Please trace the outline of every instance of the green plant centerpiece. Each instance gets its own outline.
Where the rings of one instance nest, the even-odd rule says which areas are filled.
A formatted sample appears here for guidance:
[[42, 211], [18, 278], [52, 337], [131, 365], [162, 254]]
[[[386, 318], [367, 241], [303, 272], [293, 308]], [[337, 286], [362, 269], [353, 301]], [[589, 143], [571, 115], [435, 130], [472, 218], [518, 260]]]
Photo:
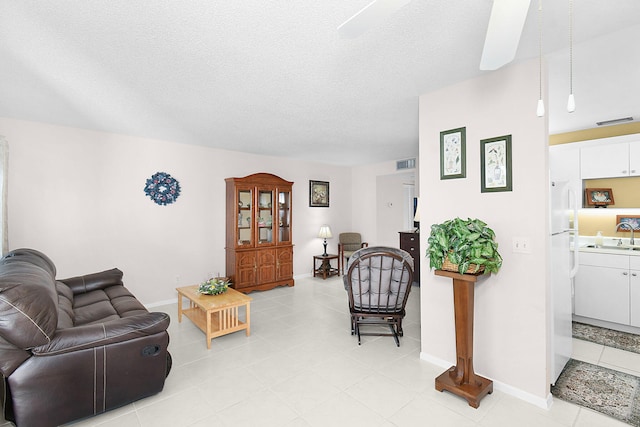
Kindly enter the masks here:
[[441, 224], [432, 224], [428, 243], [427, 255], [430, 260], [430, 268], [456, 271], [461, 274], [470, 273], [497, 273], [502, 264], [502, 258], [498, 251], [498, 245], [495, 239], [495, 233], [486, 223], [478, 219], [471, 219], [463, 220], [456, 217]]
[[224, 293], [228, 290], [229, 282], [230, 281], [218, 278], [211, 278], [204, 282], [199, 285], [197, 292], [201, 294], [210, 295], [216, 295]]

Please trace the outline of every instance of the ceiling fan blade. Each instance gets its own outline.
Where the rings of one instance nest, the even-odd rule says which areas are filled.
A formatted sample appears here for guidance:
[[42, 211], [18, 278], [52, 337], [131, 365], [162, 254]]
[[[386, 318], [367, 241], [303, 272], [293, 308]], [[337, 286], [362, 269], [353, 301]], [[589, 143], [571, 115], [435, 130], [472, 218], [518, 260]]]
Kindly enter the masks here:
[[486, 36], [485, 43], [480, 64], [480, 70], [495, 70], [510, 62], [514, 59], [518, 46], [529, 8], [531, 0], [494, 0]]
[[341, 37], [346, 38], [356, 38], [368, 30], [379, 25], [391, 15], [411, 1], [412, 0], [374, 0], [368, 5], [338, 27], [338, 31]]

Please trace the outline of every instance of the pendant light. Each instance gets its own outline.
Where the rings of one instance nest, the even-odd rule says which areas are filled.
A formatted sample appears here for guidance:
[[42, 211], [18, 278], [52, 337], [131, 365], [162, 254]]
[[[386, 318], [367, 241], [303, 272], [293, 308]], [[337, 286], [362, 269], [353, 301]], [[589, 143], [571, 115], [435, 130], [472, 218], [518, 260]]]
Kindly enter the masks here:
[[569, 0], [569, 57], [570, 79], [570, 93], [568, 98], [567, 107], [568, 112], [571, 113], [575, 111], [575, 100], [573, 92], [573, 0]]
[[539, 36], [539, 99], [537, 103], [537, 109], [536, 113], [538, 117], [543, 117], [545, 114], [545, 109], [544, 102], [542, 98], [542, 0], [539, 0], [538, 16]]

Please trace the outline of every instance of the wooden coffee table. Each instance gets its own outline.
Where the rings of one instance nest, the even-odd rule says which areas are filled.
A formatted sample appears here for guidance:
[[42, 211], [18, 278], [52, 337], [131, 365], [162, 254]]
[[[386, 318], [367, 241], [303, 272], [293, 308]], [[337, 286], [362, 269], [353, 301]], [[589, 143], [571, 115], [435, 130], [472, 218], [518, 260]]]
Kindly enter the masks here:
[[[207, 349], [211, 349], [211, 340], [216, 337], [242, 330], [246, 330], [246, 336], [250, 336], [250, 303], [252, 298], [231, 288], [221, 295], [204, 295], [197, 292], [198, 285], [184, 287], [176, 288], [178, 295], [178, 321], [181, 322], [183, 314], [188, 318], [200, 329], [206, 334]], [[244, 322], [239, 320], [239, 309], [242, 305], [246, 307]], [[189, 308], [183, 309], [183, 297], [189, 300]]]

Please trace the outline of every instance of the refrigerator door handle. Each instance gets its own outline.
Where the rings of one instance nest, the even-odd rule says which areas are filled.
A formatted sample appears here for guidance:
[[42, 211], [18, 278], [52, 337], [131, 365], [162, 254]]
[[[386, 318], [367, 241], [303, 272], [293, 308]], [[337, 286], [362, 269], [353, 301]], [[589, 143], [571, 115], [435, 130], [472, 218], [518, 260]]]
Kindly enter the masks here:
[[578, 211], [578, 199], [576, 191], [572, 187], [568, 187], [568, 191], [569, 203], [573, 213], [573, 265], [570, 272], [570, 278], [574, 278], [578, 272], [579, 264], [579, 234]]

